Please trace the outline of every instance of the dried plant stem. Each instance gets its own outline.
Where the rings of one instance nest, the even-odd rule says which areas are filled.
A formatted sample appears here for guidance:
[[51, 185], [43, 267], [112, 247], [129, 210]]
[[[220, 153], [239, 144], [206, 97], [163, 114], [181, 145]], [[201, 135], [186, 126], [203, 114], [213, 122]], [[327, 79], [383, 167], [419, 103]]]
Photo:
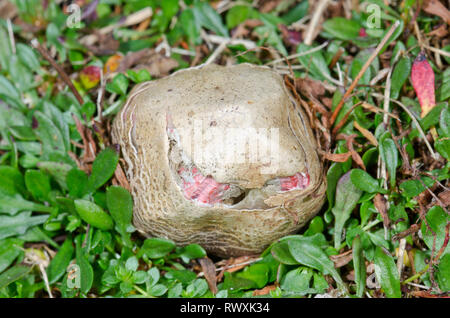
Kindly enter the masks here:
[[83, 105], [84, 102], [83, 99], [75, 87], [67, 74], [62, 68], [61, 66], [56, 63], [56, 62], [50, 55], [46, 48], [45, 48], [39, 43], [37, 39], [32, 39], [31, 42], [32, 47], [34, 47], [42, 56], [42, 57], [46, 59], [58, 73], [66, 84], [67, 84], [76, 98], [80, 105]]
[[328, 6], [329, 0], [320, 0], [320, 1], [315, 8], [311, 21], [307, 28], [304, 40], [305, 45], [311, 45], [313, 40], [314, 34], [316, 32], [318, 24], [323, 12], [326, 8]]
[[330, 125], [333, 125], [335, 120], [345, 101], [349, 96], [367, 69], [379, 53], [393, 33], [401, 23], [397, 20], [391, 27], [380, 43], [361, 69], [355, 79], [347, 90], [334, 111], [330, 120]]

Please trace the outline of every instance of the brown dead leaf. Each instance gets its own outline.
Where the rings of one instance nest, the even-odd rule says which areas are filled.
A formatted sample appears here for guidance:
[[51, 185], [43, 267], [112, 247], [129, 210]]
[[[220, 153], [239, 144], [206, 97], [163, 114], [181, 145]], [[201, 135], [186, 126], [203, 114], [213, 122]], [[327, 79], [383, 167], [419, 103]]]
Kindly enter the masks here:
[[426, 0], [423, 6], [423, 10], [428, 13], [434, 15], [441, 17], [447, 24], [450, 24], [450, 12], [440, 1], [436, 0]]
[[346, 265], [347, 264], [351, 261], [353, 257], [352, 250], [348, 250], [338, 255], [331, 255], [330, 258], [334, 263], [335, 268], [339, 268]]
[[335, 162], [344, 162], [348, 160], [351, 156], [351, 153], [349, 152], [338, 154], [329, 153], [321, 152], [319, 149], [319, 153], [326, 159]]
[[380, 214], [382, 217], [384, 226], [387, 230], [390, 226], [390, 220], [387, 211], [387, 201], [383, 194], [377, 193], [374, 198], [374, 205], [376, 209]]
[[370, 131], [359, 125], [357, 121], [354, 121], [354, 125], [356, 129], [362, 133], [364, 137], [366, 137], [370, 143], [376, 147], [378, 146], [378, 143], [375, 137]]
[[9, 1], [7, 0], [0, 0], [0, 18], [3, 19], [11, 19], [15, 17], [17, 13], [17, 9], [16, 6]]
[[111, 34], [101, 34], [97, 32], [95, 34], [91, 34], [79, 41], [87, 48], [96, 56], [102, 56], [115, 54], [119, 48], [119, 41], [115, 39]]
[[310, 94], [315, 97], [318, 98], [322, 96], [326, 93], [326, 90], [322, 82], [317, 80], [312, 79], [308, 77], [304, 78], [296, 78], [295, 81], [295, 85], [298, 90], [304, 95], [306, 95]]
[[255, 296], [266, 295], [270, 293], [270, 291], [276, 290], [277, 287], [274, 283], [273, 285], [269, 285], [264, 287], [264, 288], [258, 290], [254, 290], [252, 295]]
[[211, 291], [214, 295], [218, 292], [217, 286], [216, 269], [214, 264], [209, 258], [205, 257], [198, 259], [198, 260], [202, 268], [203, 273], [206, 280]]
[[447, 26], [446, 24], [442, 24], [437, 28], [430, 32], [425, 35], [430, 36], [436, 36], [439, 38], [443, 38], [448, 36], [448, 31]]

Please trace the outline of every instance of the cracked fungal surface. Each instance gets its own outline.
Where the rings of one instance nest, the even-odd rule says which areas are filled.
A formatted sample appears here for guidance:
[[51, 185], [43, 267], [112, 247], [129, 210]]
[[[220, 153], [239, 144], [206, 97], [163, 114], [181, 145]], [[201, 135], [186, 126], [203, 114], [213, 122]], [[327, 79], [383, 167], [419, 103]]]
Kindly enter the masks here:
[[134, 226], [145, 235], [169, 238], [181, 245], [192, 243], [201, 244], [208, 252], [221, 256], [235, 256], [260, 252], [271, 243], [281, 237], [295, 232], [317, 213], [324, 201], [326, 187], [323, 168], [318, 156], [314, 137], [304, 114], [279, 75], [267, 68], [245, 64], [226, 67], [212, 65], [201, 68], [183, 70], [165, 78], [140, 84], [134, 88], [121, 111], [114, 120], [112, 132], [113, 142], [120, 144], [134, 201]]

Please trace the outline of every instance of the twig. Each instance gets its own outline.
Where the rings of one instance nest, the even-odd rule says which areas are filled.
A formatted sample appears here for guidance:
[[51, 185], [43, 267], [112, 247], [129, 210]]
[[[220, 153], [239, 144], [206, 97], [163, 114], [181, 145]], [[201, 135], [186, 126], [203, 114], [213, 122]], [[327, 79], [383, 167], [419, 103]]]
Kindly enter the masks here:
[[335, 120], [345, 101], [351, 93], [367, 69], [381, 50], [384, 46], [393, 33], [401, 23], [397, 20], [391, 27], [385, 36], [372, 54], [361, 69], [355, 79], [347, 90], [334, 111], [330, 120], [330, 125], [333, 125]]
[[397, 268], [399, 275], [400, 278], [402, 273], [403, 268], [403, 264], [404, 254], [406, 246], [406, 240], [405, 238], [401, 238], [400, 241], [398, 253], [397, 266]]
[[7, 26], [9, 37], [11, 43], [11, 47], [13, 54], [16, 54], [16, 49], [14, 35], [12, 28], [12, 24], [10, 19], [7, 19]]
[[80, 105], [83, 105], [84, 102], [83, 99], [71, 81], [69, 77], [59, 64], [58, 66], [56, 62], [50, 55], [46, 48], [45, 48], [39, 43], [37, 39], [35, 39], [35, 38], [31, 40], [31, 44], [34, 48], [40, 52], [40, 53], [56, 70], [63, 80], [69, 87], [76, 98]]
[[307, 30], [305, 35], [304, 42], [307, 46], [312, 44], [314, 34], [317, 30], [317, 28], [318, 24], [323, 12], [326, 8], [328, 6], [329, 0], [320, 0], [316, 7]]
[[429, 50], [439, 54], [440, 55], [445, 56], [450, 58], [450, 53], [437, 48], [432, 47], [427, 45], [423, 45], [423, 47]]
[[320, 45], [309, 50], [303, 52], [290, 55], [286, 57], [281, 58], [274, 60], [271, 61], [265, 64], [266, 65], [276, 64], [277, 63], [292, 59], [307, 55], [308, 55], [315, 52], [320, 50], [325, 47], [329, 44], [328, 41]]

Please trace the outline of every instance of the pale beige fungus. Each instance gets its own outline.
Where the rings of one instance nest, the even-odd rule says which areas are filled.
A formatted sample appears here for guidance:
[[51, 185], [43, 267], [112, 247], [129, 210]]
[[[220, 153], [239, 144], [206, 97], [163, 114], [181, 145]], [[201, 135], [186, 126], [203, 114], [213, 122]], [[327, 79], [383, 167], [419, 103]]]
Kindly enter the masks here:
[[[211, 253], [221, 256], [235, 256], [260, 252], [271, 243], [281, 237], [295, 232], [317, 213], [323, 203], [326, 189], [322, 164], [317, 154], [317, 146], [305, 115], [287, 89], [281, 76], [267, 68], [244, 64], [228, 67], [212, 65], [197, 69], [184, 70], [165, 78], [140, 84], [133, 89], [126, 104], [114, 120], [112, 131], [113, 142], [119, 144], [126, 164], [125, 169], [134, 200], [134, 224], [139, 231], [148, 236], [165, 237], [173, 240], [178, 244], [198, 243]], [[228, 142], [235, 140], [230, 132], [253, 131], [248, 128], [267, 128], [268, 135], [259, 135], [251, 141], [259, 143], [271, 141], [270, 128], [276, 128], [279, 136], [277, 169], [268, 172], [269, 163], [265, 160], [250, 162], [251, 151], [247, 147], [240, 163], [225, 160], [224, 156], [214, 155], [224, 142], [207, 134], [212, 131], [224, 131]], [[218, 182], [231, 185], [223, 202], [212, 204], [202, 204], [185, 197], [178, 169], [187, 164], [194, 164], [204, 176], [210, 176]], [[291, 176], [300, 173], [309, 174], [309, 184], [304, 188], [281, 192], [271, 185], [276, 178]], [[198, 148], [202, 150], [203, 160], [194, 161]], [[185, 133], [191, 131], [203, 133], [203, 139], [197, 139], [199, 135]]]

